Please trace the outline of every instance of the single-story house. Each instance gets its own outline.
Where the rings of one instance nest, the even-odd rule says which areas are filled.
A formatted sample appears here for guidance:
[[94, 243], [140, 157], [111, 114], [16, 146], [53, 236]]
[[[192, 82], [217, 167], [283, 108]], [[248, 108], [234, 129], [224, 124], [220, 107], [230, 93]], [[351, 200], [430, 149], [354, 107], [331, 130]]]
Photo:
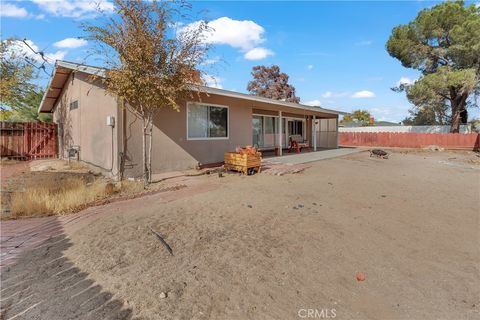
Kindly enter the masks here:
[[[200, 92], [195, 101], [183, 101], [179, 111], [168, 108], [161, 109], [154, 121], [152, 156], [152, 173], [180, 170], [222, 162], [225, 151], [235, 151], [237, 146], [253, 145], [262, 150], [274, 149], [281, 155], [289, 145], [289, 137], [300, 135], [315, 150], [338, 147], [338, 117], [342, 112], [255, 96], [216, 88], [194, 85], [191, 89]], [[122, 106], [117, 98], [107, 92], [101, 78], [105, 76], [105, 69], [64, 61], [57, 61], [48, 87], [39, 108], [39, 112], [53, 113], [53, 119], [58, 125], [58, 133], [59, 157], [63, 158], [74, 155], [80, 160], [98, 168], [106, 173], [118, 178], [120, 172], [124, 171], [124, 177], [140, 177], [142, 173], [142, 122], [132, 112]], [[92, 75], [98, 76], [94, 81]]]

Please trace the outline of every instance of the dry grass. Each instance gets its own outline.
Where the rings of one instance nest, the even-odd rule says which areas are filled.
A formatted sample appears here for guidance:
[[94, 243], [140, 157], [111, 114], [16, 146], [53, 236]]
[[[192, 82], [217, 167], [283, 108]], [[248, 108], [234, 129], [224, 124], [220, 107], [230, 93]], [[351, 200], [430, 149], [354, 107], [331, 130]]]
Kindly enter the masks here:
[[89, 168], [84, 164], [78, 161], [69, 161], [71, 162], [66, 162], [66, 167], [71, 170], [85, 170]]
[[2, 158], [0, 161], [0, 166], [4, 166], [16, 164], [20, 161], [17, 160], [5, 158]]
[[58, 214], [70, 212], [84, 205], [99, 199], [104, 198], [114, 192], [111, 185], [105, 181], [97, 180], [91, 183], [87, 183], [83, 177], [70, 177], [60, 182], [54, 179], [43, 181], [41, 186], [29, 186], [22, 192], [18, 192], [13, 194], [11, 202], [12, 217], [16, 218], [24, 216], [45, 215]]
[[23, 190], [18, 192], [13, 193], [10, 202], [11, 215], [10, 218], [16, 218], [34, 216], [44, 216], [74, 212], [98, 200], [105, 199], [117, 193], [121, 196], [126, 195], [138, 194], [144, 191], [143, 183], [140, 181], [122, 181], [120, 184], [116, 185], [103, 179], [97, 179], [91, 174], [87, 175], [68, 173], [43, 173], [35, 179], [30, 179]]
[[121, 192], [127, 194], [134, 194], [143, 192], [145, 189], [144, 190], [144, 185], [142, 181], [133, 181], [125, 180], [121, 182]]

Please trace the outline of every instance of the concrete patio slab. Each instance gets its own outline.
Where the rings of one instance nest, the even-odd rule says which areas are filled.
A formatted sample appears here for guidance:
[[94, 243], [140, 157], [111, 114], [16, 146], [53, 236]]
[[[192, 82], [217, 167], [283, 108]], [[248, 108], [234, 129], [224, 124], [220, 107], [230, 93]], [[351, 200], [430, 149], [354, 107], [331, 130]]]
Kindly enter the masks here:
[[302, 164], [322, 160], [334, 158], [356, 153], [363, 151], [363, 149], [355, 148], [338, 148], [340, 149], [321, 150], [323, 151], [312, 152], [297, 154], [289, 154], [282, 156], [266, 158], [263, 159], [263, 162], [275, 163], [290, 164]]

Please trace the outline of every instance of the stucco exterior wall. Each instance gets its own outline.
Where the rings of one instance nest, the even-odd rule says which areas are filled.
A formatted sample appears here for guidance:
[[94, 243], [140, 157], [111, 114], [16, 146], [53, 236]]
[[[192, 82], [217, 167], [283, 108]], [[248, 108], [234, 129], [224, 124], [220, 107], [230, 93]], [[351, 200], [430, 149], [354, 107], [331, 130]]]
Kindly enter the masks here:
[[[116, 129], [106, 125], [106, 120], [107, 116], [113, 116], [118, 120], [118, 111], [116, 99], [105, 91], [101, 82], [99, 80], [92, 83], [86, 74], [80, 72], [74, 73], [72, 72], [67, 81], [54, 109], [54, 121], [59, 124], [59, 153], [62, 158], [67, 156], [67, 151], [70, 147], [79, 146], [79, 159], [97, 168], [104, 173], [114, 176], [118, 173], [118, 137]], [[70, 111], [70, 103], [76, 100], [78, 101], [78, 108]]]
[[[237, 146], [252, 145], [252, 118], [253, 110], [262, 110], [277, 115], [280, 110], [286, 115], [311, 118], [314, 113], [317, 118], [336, 118], [336, 115], [310, 112], [305, 113], [301, 110], [280, 106], [273, 106], [269, 104], [216, 95], [208, 95], [202, 94], [200, 98], [202, 103], [210, 103], [229, 107], [229, 139], [215, 140], [208, 139], [202, 140], [187, 140], [187, 102], [180, 103], [180, 110], [176, 111], [169, 108], [163, 109], [154, 120], [152, 155], [152, 172], [156, 173], [194, 168], [199, 164], [208, 164], [222, 162], [225, 151], [234, 151]], [[124, 109], [121, 129], [124, 133], [126, 139], [123, 143], [125, 152], [125, 176], [139, 177], [142, 173], [142, 120], [138, 118], [132, 113]], [[311, 142], [311, 120], [307, 120], [307, 136]]]
[[[200, 140], [187, 140], [187, 102], [180, 103], [180, 110], [176, 111], [170, 108], [163, 109], [154, 120], [152, 156], [152, 169], [154, 173], [194, 168], [199, 164], [209, 164], [223, 161], [223, 152], [235, 150], [236, 146], [244, 146], [252, 143], [251, 116], [252, 108], [244, 101], [239, 100], [234, 103], [231, 101], [212, 96], [208, 97], [204, 96], [201, 102], [228, 106], [229, 128], [229, 139], [215, 140], [210, 139]], [[127, 111], [126, 116], [126, 134], [127, 138], [126, 145], [126, 156], [125, 169], [126, 176], [140, 176], [142, 172], [142, 121]]]
[[[59, 145], [60, 155], [66, 157], [68, 148], [79, 146], [79, 159], [97, 168], [104, 173], [117, 177], [123, 164], [125, 177], [142, 177], [142, 121], [126, 108], [117, 104], [117, 99], [108, 94], [100, 80], [92, 83], [88, 75], [81, 72], [73, 72], [68, 79], [54, 109], [54, 121], [59, 124]], [[275, 115], [281, 110], [284, 117], [306, 118], [306, 137], [312, 143], [311, 121], [313, 114], [318, 118], [337, 118], [337, 115], [294, 108], [214, 94], [201, 94], [200, 97], [194, 96], [193, 101], [228, 106], [228, 139], [198, 139], [192, 140], [187, 138], [187, 101], [181, 102], [179, 112], [169, 108], [162, 109], [154, 119], [152, 154], [152, 172], [157, 173], [194, 168], [198, 165], [203, 165], [222, 162], [225, 151], [234, 151], [237, 146], [252, 145], [252, 116], [254, 112]], [[107, 116], [115, 116], [115, 127], [107, 126], [106, 121]], [[70, 103], [77, 100], [79, 105], [78, 109], [70, 110]]]

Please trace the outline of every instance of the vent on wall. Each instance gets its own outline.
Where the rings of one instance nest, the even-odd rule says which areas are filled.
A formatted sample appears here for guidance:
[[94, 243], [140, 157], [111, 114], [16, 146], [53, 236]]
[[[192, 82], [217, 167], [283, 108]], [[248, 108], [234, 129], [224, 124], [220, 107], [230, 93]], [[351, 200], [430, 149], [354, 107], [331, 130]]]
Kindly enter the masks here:
[[74, 100], [76, 101], [71, 102], [69, 108], [71, 110], [78, 109], [79, 106], [78, 101], [79, 100]]

